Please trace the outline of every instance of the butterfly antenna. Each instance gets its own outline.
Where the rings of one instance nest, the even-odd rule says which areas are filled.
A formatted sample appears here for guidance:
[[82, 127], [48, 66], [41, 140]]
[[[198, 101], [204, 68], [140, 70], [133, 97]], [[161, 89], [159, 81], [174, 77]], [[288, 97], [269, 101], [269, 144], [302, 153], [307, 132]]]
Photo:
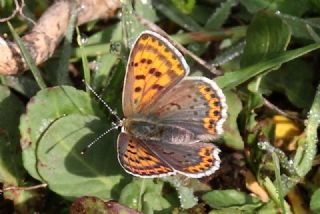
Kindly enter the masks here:
[[96, 93], [90, 85], [85, 82], [84, 82], [86, 86], [103, 104], [113, 116], [115, 116], [118, 121], [122, 121], [121, 120], [115, 111], [113, 111], [109, 105]]
[[117, 124], [113, 124], [113, 126], [104, 132], [94, 140], [87, 145], [81, 152], [81, 155], [84, 155], [89, 148], [103, 137], [107, 134], [113, 130], [114, 130], [121, 126], [121, 124], [119, 123]]

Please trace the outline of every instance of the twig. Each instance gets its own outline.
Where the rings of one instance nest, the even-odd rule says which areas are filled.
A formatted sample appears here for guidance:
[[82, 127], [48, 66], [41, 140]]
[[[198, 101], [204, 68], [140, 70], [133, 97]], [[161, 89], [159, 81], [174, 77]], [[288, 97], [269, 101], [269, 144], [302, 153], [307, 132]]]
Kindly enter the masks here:
[[273, 111], [288, 118], [292, 120], [300, 123], [304, 123], [305, 122], [301, 119], [291, 114], [287, 113], [276, 106], [270, 102], [265, 98], [263, 98], [265, 106], [272, 110]]
[[0, 22], [5, 22], [9, 21], [13, 18], [19, 13], [20, 15], [21, 16], [30, 22], [34, 25], [37, 24], [34, 21], [23, 13], [23, 8], [25, 7], [25, 3], [24, 0], [19, 0], [21, 1], [21, 5], [20, 5], [18, 0], [14, 0], [14, 3], [16, 7], [15, 9], [9, 17], [4, 18], [0, 19]]
[[178, 43], [171, 39], [170, 38], [168, 34], [155, 24], [141, 16], [137, 14], [135, 14], [135, 15], [137, 19], [141, 24], [154, 31], [160, 34], [169, 39], [171, 43], [181, 51], [184, 55], [188, 55], [193, 58], [196, 62], [208, 70], [213, 74], [216, 76], [220, 75], [223, 73], [219, 70], [217, 70], [215, 66], [209, 64], [187, 49], [182, 45]]
[[1, 18], [0, 21], [1, 22], [5, 22], [11, 20], [14, 16], [15, 18], [16, 14], [20, 11], [20, 6], [18, 0], [14, 0], [15, 8], [16, 6], [15, 10], [11, 13], [11, 15], [5, 18]]
[[24, 190], [22, 191], [37, 189], [41, 188], [45, 188], [49, 185], [47, 184], [41, 184], [37, 185], [26, 187], [11, 186], [3, 189], [4, 190], [0, 190], [0, 194], [1, 193], [8, 191], [12, 191], [13, 189], [13, 191]]

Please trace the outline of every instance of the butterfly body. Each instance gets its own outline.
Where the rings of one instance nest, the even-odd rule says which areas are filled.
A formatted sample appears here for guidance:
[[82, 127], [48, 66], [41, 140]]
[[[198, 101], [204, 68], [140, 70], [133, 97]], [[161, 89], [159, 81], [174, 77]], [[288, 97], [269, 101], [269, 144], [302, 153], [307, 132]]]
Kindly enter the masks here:
[[224, 96], [220, 88], [212, 81], [203, 77], [187, 77], [189, 68], [182, 55], [171, 43], [159, 34], [149, 31], [144, 31], [138, 37], [130, 53], [124, 85], [123, 98], [123, 110], [125, 118], [122, 122], [123, 128], [118, 137], [118, 158], [121, 165], [128, 173], [142, 177], [158, 177], [172, 175], [177, 173], [196, 178], [210, 175], [220, 167], [220, 160], [218, 154], [220, 150], [214, 145], [208, 142], [215, 139], [222, 134], [222, 125], [226, 118], [226, 105]]
[[151, 120], [147, 120], [143, 118], [137, 118], [133, 119], [124, 119], [123, 124], [124, 130], [125, 130], [132, 135], [135, 136], [140, 139], [155, 138], [159, 138], [161, 131], [161, 129], [158, 125], [158, 124], [155, 119]]

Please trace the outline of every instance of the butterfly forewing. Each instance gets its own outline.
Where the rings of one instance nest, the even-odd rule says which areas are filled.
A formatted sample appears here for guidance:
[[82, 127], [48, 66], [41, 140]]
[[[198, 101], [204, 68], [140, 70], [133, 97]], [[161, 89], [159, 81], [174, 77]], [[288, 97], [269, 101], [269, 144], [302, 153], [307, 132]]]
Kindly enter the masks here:
[[143, 114], [144, 115], [148, 113], [147, 109], [158, 99], [180, 81], [188, 72], [189, 68], [180, 52], [174, 47], [164, 38], [157, 34], [150, 31], [144, 31], [138, 38], [134, 44], [129, 57], [123, 93], [123, 107], [124, 115], [128, 117], [139, 114]]
[[163, 125], [176, 126], [187, 130], [195, 134], [200, 139], [202, 136], [208, 139], [214, 138], [223, 133], [222, 127], [227, 115], [226, 111], [227, 108], [225, 98], [222, 92], [215, 83], [208, 79], [203, 77], [186, 77], [185, 79], [163, 96], [157, 100], [156, 104], [148, 110], [159, 117], [159, 123]]

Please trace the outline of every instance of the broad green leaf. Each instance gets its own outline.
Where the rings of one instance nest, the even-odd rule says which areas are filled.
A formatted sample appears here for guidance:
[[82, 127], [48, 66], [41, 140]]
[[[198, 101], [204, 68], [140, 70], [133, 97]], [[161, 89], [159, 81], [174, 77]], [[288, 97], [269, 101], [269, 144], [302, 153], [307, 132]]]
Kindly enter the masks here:
[[286, 0], [276, 1], [256, 0], [240, 0], [241, 4], [242, 4], [246, 7], [249, 12], [253, 14], [259, 11], [264, 10], [270, 10], [273, 12], [278, 12], [276, 11], [286, 14], [288, 14], [300, 17], [302, 15], [308, 10], [312, 9], [311, 8], [309, 1], [299, 0]]
[[289, 100], [293, 104], [297, 107], [302, 108], [306, 108], [310, 107], [314, 94], [315, 89], [312, 84], [314, 76], [313, 71], [309, 64], [301, 60], [297, 59], [282, 66], [279, 70], [271, 72], [262, 78], [261, 87], [262, 91], [266, 92], [270, 91], [283, 93]]
[[178, 196], [180, 200], [180, 207], [184, 209], [188, 209], [194, 207], [198, 202], [198, 198], [196, 197], [194, 192], [196, 191], [197, 186], [200, 186], [195, 182], [194, 181], [193, 185], [189, 186], [185, 184], [187, 180], [186, 178], [185, 181], [178, 176], [169, 176], [171, 177], [166, 177], [162, 178], [162, 180], [168, 182], [176, 189]]
[[118, 198], [121, 186], [120, 181], [125, 177], [120, 173], [124, 173], [117, 160], [116, 145], [115, 135], [111, 133], [104, 137], [82, 155], [81, 153], [85, 147], [107, 129], [105, 121], [95, 116], [79, 114], [74, 113], [61, 118], [52, 123], [43, 135], [38, 144], [36, 153], [38, 162], [37, 167], [40, 176], [48, 185], [50, 189], [58, 194], [67, 198], [72, 198], [79, 197], [83, 195], [89, 195], [103, 198], [104, 199]]
[[119, 202], [128, 206], [134, 209], [143, 211], [143, 213], [149, 214], [158, 212], [165, 213], [170, 213], [168, 209], [171, 207], [170, 203], [162, 195], [163, 182], [156, 182], [152, 179], [135, 179], [122, 189], [120, 198]]
[[99, 117], [104, 118], [104, 117], [96, 103], [92, 102], [88, 94], [83, 91], [67, 86], [56, 86], [58, 87], [49, 88], [38, 92], [30, 101], [27, 106], [27, 112], [22, 116], [20, 121], [21, 143], [24, 167], [26, 168], [30, 175], [39, 180], [41, 180], [36, 168], [37, 162], [35, 154], [37, 143], [48, 127], [56, 120], [67, 115], [75, 113], [86, 115], [99, 115]]
[[277, 54], [275, 56], [267, 58], [266, 60], [253, 65], [234, 72], [230, 72], [226, 74], [215, 79], [215, 80], [220, 87], [224, 89], [228, 89], [233, 88], [248, 80], [253, 77], [267, 72], [271, 69], [281, 64], [292, 60], [310, 52], [319, 48], [320, 48], [320, 44], [311, 44], [311, 45]]
[[259, 12], [261, 13], [256, 14], [248, 28], [245, 47], [244, 52], [241, 58], [241, 67], [246, 67], [257, 63], [266, 59], [270, 56], [274, 55], [275, 53], [279, 53], [285, 50], [290, 40], [291, 33], [288, 25], [279, 17], [277, 15], [263, 12]]
[[218, 208], [238, 207], [244, 205], [250, 204], [254, 205], [258, 205], [261, 203], [258, 199], [251, 196], [245, 193], [229, 189], [231, 190], [216, 190], [206, 193], [202, 196], [202, 200], [204, 200], [210, 207], [220, 209]]
[[310, 208], [313, 212], [318, 213], [320, 213], [320, 189], [317, 189], [313, 194], [311, 198], [310, 204]]
[[300, 0], [283, 0], [277, 2], [278, 4], [278, 9], [281, 13], [286, 14], [292, 15], [293, 16], [300, 17], [307, 11], [311, 9], [311, 6], [310, 1]]
[[242, 150], [244, 147], [244, 143], [240, 134], [237, 123], [237, 119], [239, 114], [242, 109], [242, 104], [240, 100], [235, 93], [234, 93], [230, 91], [225, 91], [224, 93], [226, 96], [228, 108], [228, 117], [224, 125], [224, 129], [225, 131], [223, 135], [223, 138], [227, 146], [231, 147], [232, 148]]

